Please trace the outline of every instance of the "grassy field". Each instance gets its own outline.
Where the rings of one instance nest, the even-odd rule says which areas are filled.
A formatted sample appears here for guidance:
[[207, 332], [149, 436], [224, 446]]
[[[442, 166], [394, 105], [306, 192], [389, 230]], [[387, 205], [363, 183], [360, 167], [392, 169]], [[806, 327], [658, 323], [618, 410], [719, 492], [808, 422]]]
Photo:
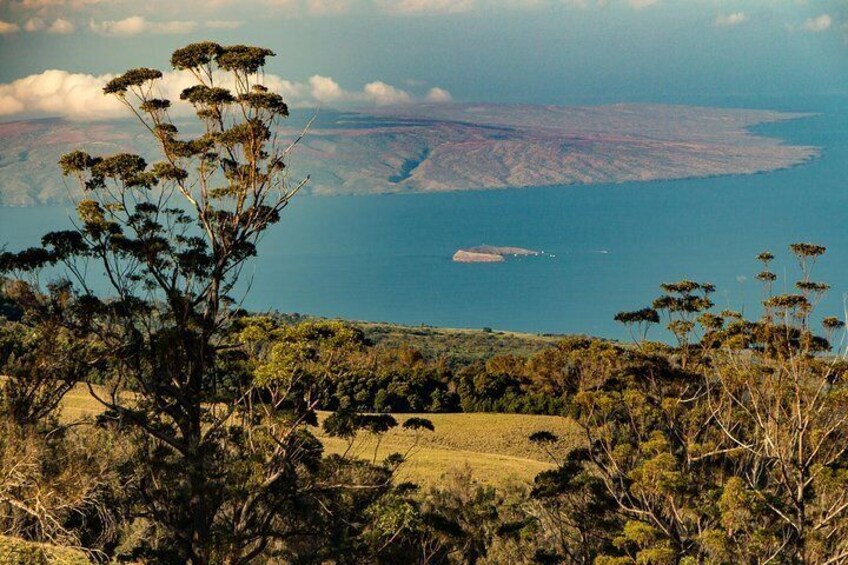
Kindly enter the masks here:
[[[435, 426], [435, 432], [422, 432], [416, 446], [414, 433], [400, 429], [392, 430], [383, 437], [378, 446], [375, 438], [363, 433], [355, 442], [352, 452], [363, 458], [373, 459], [376, 447], [378, 460], [394, 452], [410, 453], [407, 463], [402, 467], [399, 478], [417, 481], [423, 484], [435, 484], [441, 482], [450, 472], [467, 466], [474, 477], [491, 485], [512, 479], [530, 482], [536, 474], [551, 467], [548, 456], [526, 439], [534, 431], [549, 430], [560, 436], [560, 441], [555, 450], [563, 455], [572, 447], [580, 443], [582, 437], [574, 422], [560, 417], [505, 414], [457, 413], [453, 414], [393, 414], [400, 424], [411, 415], [429, 418]], [[320, 430], [314, 430], [329, 453], [343, 452], [347, 447], [347, 442], [334, 438], [325, 437]]]
[[[414, 433], [398, 428], [386, 434], [377, 445], [376, 438], [364, 433], [357, 437], [351, 450], [354, 455], [371, 460], [376, 455], [378, 461], [393, 452], [408, 453], [408, 460], [400, 471], [400, 480], [412, 480], [425, 484], [437, 484], [453, 471], [468, 467], [474, 477], [491, 485], [512, 479], [530, 482], [537, 473], [551, 467], [548, 456], [528, 441], [527, 437], [535, 431], [550, 430], [561, 438], [555, 450], [561, 454], [582, 441], [579, 431], [573, 421], [560, 417], [505, 414], [459, 413], [454, 414], [421, 414], [433, 422], [436, 432], [423, 431], [416, 445]], [[99, 412], [100, 407], [84, 387], [78, 386], [65, 397], [62, 415], [63, 420], [72, 421], [91, 416]], [[342, 453], [349, 447], [344, 440], [326, 437], [319, 427], [312, 430], [319, 437], [329, 453]], [[394, 414], [401, 425], [411, 414]], [[319, 419], [326, 417], [327, 413], [320, 413]]]

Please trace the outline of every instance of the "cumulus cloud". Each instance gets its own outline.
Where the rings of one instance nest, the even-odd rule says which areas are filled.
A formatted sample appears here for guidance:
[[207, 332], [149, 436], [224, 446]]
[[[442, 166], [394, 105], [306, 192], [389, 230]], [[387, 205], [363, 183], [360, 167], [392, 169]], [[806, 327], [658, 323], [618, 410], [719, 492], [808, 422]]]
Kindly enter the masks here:
[[375, 0], [376, 5], [384, 12], [397, 15], [428, 14], [450, 14], [466, 12], [470, 11], [474, 6], [474, 0]]
[[738, 25], [744, 22], [748, 19], [746, 14], [743, 12], [735, 12], [725, 15], [718, 15], [715, 20], [715, 25], [722, 27], [730, 27]]
[[817, 33], [818, 32], [822, 32], [828, 30], [832, 24], [832, 17], [828, 14], [823, 14], [817, 17], [807, 19], [801, 27], [805, 31]]
[[[29, 114], [47, 114], [85, 120], [110, 119], [127, 116], [127, 109], [112, 97], [103, 94], [103, 86], [117, 75], [111, 74], [95, 75], [69, 72], [62, 70], [48, 70], [5, 84], [0, 84], [0, 115]], [[194, 80], [188, 72], [173, 71], [164, 73], [162, 80], [158, 82], [159, 92], [155, 95], [173, 100], [175, 114], [187, 114], [190, 110], [188, 104], [179, 100], [179, 95], [182, 90], [194, 84]], [[266, 75], [264, 82], [268, 87], [295, 102], [303, 97], [304, 93], [302, 86], [274, 75]], [[217, 84], [232, 87], [230, 75], [215, 76]]]
[[377, 81], [367, 84], [364, 88], [364, 95], [366, 99], [371, 101], [378, 105], [384, 105], [405, 104], [411, 102], [411, 95], [405, 91], [392, 86], [381, 81]]
[[24, 25], [24, 30], [28, 32], [36, 32], [43, 31], [46, 27], [46, 23], [41, 18], [37, 17], [31, 17]]
[[94, 20], [90, 21], [90, 27], [92, 31], [108, 35], [134, 35], [142, 33], [146, 31], [148, 27], [146, 20], [140, 16], [132, 16], [122, 20], [95, 22]]
[[[62, 21], [71, 24], [68, 20], [77, 15], [83, 15], [96, 9], [102, 11], [106, 4], [120, 5], [124, 0], [0, 0], [0, 11], [11, 17], [15, 16], [18, 25], [27, 31], [34, 32], [67, 33], [68, 25], [61, 23], [55, 27], [50, 22]], [[159, 0], [148, 0], [154, 2]]]
[[90, 29], [97, 33], [110, 36], [132, 36], [146, 33], [163, 34], [181, 34], [193, 32], [199, 27], [196, 21], [181, 21], [177, 20], [157, 22], [149, 21], [141, 16], [131, 16], [121, 20], [97, 22], [93, 20], [90, 23]]
[[[0, 116], [25, 115], [50, 115], [82, 120], [99, 120], [126, 117], [126, 108], [111, 97], [105, 96], [102, 91], [104, 84], [116, 76], [111, 74], [95, 75], [69, 72], [61, 70], [49, 70], [5, 84], [0, 84]], [[315, 75], [305, 82], [291, 81], [273, 74], [266, 74], [262, 81], [270, 90], [280, 93], [292, 107], [311, 107], [322, 103], [386, 105], [411, 103], [415, 100], [410, 93], [381, 81], [370, 82], [361, 90], [346, 90], [330, 77]], [[191, 110], [188, 104], [179, 100], [180, 91], [195, 83], [190, 73], [178, 71], [165, 72], [159, 84], [160, 91], [154, 95], [172, 100], [174, 115], [187, 115]], [[451, 99], [448, 91], [434, 86], [427, 94], [426, 100], [433, 102], [447, 102]], [[220, 73], [215, 79], [217, 84], [232, 88], [232, 77]]]
[[316, 100], [320, 102], [332, 102], [343, 101], [349, 98], [349, 94], [344, 91], [338, 83], [329, 77], [314, 75], [308, 80], [309, 84], [311, 96]]
[[438, 87], [433, 87], [428, 91], [426, 95], [426, 99], [428, 102], [441, 103], [449, 102], [452, 100], [452, 96], [449, 91]]
[[64, 18], [56, 18], [47, 30], [47, 33], [57, 33], [61, 35], [69, 33], [73, 33], [76, 28], [73, 23], [70, 22]]
[[131, 36], [143, 34], [186, 34], [194, 32], [202, 26], [206, 28], [219, 30], [228, 29], [236, 29], [242, 26], [245, 22], [236, 20], [211, 20], [200, 23], [196, 21], [188, 20], [151, 21], [142, 16], [132, 16], [121, 20], [96, 22], [92, 20], [90, 24], [91, 31], [110, 36]]
[[380, 105], [404, 104], [412, 101], [412, 97], [408, 92], [381, 81], [377, 81], [366, 84], [361, 92], [346, 90], [330, 77], [315, 75], [309, 79], [308, 84], [310, 97], [319, 103], [356, 102], [368, 102]]
[[123, 115], [125, 109], [117, 101], [102, 94], [103, 85], [112, 75], [95, 76], [88, 74], [71, 73], [60, 70], [49, 70], [42, 73], [17, 80], [12, 83], [0, 85], [0, 116], [24, 113], [41, 113], [83, 119], [111, 118]]
[[62, 34], [69, 34], [75, 32], [75, 25], [71, 22], [63, 18], [57, 18], [47, 29], [47, 33]]
[[8, 34], [17, 32], [20, 30], [20, 26], [17, 24], [4, 21], [0, 19], [0, 35]]
[[73, 23], [63, 18], [58, 18], [49, 25], [41, 18], [37, 17], [31, 17], [24, 25], [24, 30], [28, 32], [37, 32], [46, 31], [47, 33], [60, 34], [67, 34], [71, 33], [76, 29]]

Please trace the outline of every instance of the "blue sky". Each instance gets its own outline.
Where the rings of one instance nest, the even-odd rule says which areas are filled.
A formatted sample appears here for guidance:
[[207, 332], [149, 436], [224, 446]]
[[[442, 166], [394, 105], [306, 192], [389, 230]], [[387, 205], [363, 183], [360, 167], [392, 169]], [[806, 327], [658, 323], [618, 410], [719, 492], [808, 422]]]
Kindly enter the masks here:
[[0, 120], [33, 114], [61, 114], [85, 119], [104, 76], [137, 66], [155, 66], [166, 70], [170, 51], [191, 41], [210, 39], [223, 43], [248, 43], [271, 47], [279, 54], [267, 68], [281, 90], [297, 104], [357, 105], [449, 100], [563, 104], [625, 101], [700, 102], [711, 99], [848, 92], [848, 0], [221, 0], [149, 1], [142, 3], [125, 0], [0, 0]]

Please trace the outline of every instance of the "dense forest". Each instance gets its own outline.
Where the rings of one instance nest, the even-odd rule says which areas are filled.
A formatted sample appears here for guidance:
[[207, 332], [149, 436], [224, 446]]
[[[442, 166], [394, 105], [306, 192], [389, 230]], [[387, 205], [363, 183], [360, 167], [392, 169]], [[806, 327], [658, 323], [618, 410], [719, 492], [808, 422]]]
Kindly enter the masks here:
[[[375, 343], [361, 327], [340, 322], [253, 315], [238, 308], [237, 288], [242, 268], [256, 254], [263, 231], [281, 220], [289, 202], [308, 179], [290, 179], [285, 162], [293, 145], [280, 145], [273, 132], [289, 111], [283, 99], [259, 84], [268, 49], [203, 42], [175, 51], [170, 64], [195, 78], [180, 96], [193, 106], [204, 134], [186, 139], [170, 119], [170, 101], [154, 97], [159, 70], [138, 68], [112, 79], [103, 90], [128, 106], [161, 148], [161, 161], [151, 164], [136, 155], [93, 156], [77, 150], [61, 159], [62, 172], [84, 189], [77, 229], [46, 234], [39, 247], [0, 254], [0, 375], [0, 562], [266, 563], [558, 563], [598, 565], [728, 563], [836, 564], [848, 562], [848, 406], [843, 321], [817, 315], [815, 307], [830, 287], [812, 277], [825, 248], [808, 242], [789, 246], [799, 271], [792, 292], [776, 294], [771, 252], [761, 253], [762, 315], [755, 320], [713, 307], [714, 285], [687, 280], [662, 284], [653, 304], [615, 317], [632, 331], [633, 343], [572, 336], [531, 351], [473, 357], [431, 352], [407, 343]], [[564, 456], [549, 448], [558, 438], [542, 428], [529, 438], [554, 464], [531, 484], [481, 485], [466, 471], [437, 486], [399, 481], [397, 473], [411, 453], [364, 460], [349, 453], [328, 454], [313, 433], [318, 410], [333, 411], [321, 424], [329, 436], [345, 439], [402, 428], [421, 437], [433, 431], [427, 412], [474, 411], [546, 414], [574, 420], [584, 440]], [[101, 409], [97, 418], [68, 421], [59, 417], [65, 394], [82, 385]], [[105, 274], [111, 292], [100, 296], [89, 286], [94, 265]], [[652, 326], [662, 326], [669, 343], [648, 340]], [[420, 413], [399, 421], [393, 413]]]

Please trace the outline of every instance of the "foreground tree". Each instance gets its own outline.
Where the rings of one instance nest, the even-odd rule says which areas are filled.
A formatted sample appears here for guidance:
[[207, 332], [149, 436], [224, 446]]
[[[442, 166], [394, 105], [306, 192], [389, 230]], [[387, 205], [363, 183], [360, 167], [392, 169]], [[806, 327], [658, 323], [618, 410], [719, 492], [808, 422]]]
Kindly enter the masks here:
[[[180, 99], [194, 110], [197, 121], [181, 130], [172, 118], [172, 101], [159, 97], [161, 71], [146, 68], [132, 69], [108, 82], [103, 91], [126, 105], [158, 144], [160, 160], [150, 165], [142, 156], [126, 153], [103, 157], [76, 151], [61, 158], [62, 171], [82, 186], [78, 229], [46, 234], [42, 248], [1, 255], [0, 266], [10, 277], [4, 286], [14, 294], [48, 303], [59, 295], [63, 302], [46, 317], [44, 348], [67, 347], [69, 360], [50, 369], [38, 387], [40, 403], [29, 403], [29, 409], [52, 410], [71, 385], [82, 380], [105, 410], [100, 422], [132, 439], [135, 447], [123, 481], [128, 515], [146, 530], [145, 541], [130, 550], [128, 556], [177, 563], [243, 563], [261, 555], [319, 555], [318, 548], [345, 547], [356, 527], [339, 532], [328, 526], [329, 513], [359, 512], [389, 487], [392, 465], [363, 467], [345, 460], [323, 460], [321, 446], [305, 427], [313, 422], [322, 374], [292, 368], [290, 344], [255, 323], [235, 325], [235, 296], [244, 264], [255, 255], [260, 236], [275, 222], [307, 179], [290, 184], [285, 161], [294, 144], [278, 140], [279, 123], [289, 115], [284, 100], [258, 82], [271, 50], [241, 45], [225, 46], [203, 41], [175, 51], [171, 67], [190, 76], [193, 84], [181, 92]], [[38, 271], [61, 263], [70, 279], [45, 290], [39, 286]], [[86, 275], [95, 265], [102, 271], [111, 291], [102, 297], [94, 293]], [[84, 356], [65, 336], [78, 335], [95, 344], [95, 356]], [[21, 382], [30, 382], [40, 374], [21, 370]], [[37, 311], [19, 300], [24, 312]], [[357, 494], [340, 495], [353, 485]]]
[[[771, 293], [776, 276], [767, 269], [773, 254], [759, 255], [766, 268], [758, 277], [764, 284], [763, 318], [750, 322], [735, 312], [710, 313], [712, 285], [686, 281], [662, 285], [663, 295], [648, 309], [617, 317], [623, 323], [658, 322], [651, 310], [666, 313], [677, 348], [642, 342], [638, 348], [607, 345], [613, 352], [607, 365], [596, 363], [580, 374], [570, 413], [584, 430], [588, 448], [575, 450], [555, 471], [538, 476], [536, 492], [550, 512], [558, 512], [574, 537], [582, 525], [600, 520], [606, 527], [592, 529], [593, 538], [580, 538], [581, 558], [565, 543], [558, 550], [569, 562], [626, 563], [759, 563], [822, 564], [848, 563], [848, 388], [844, 349], [833, 349], [827, 338], [817, 336], [811, 324], [813, 309], [828, 287], [812, 280], [812, 267], [825, 248], [807, 243], [789, 246], [802, 271], [794, 293], [776, 295]], [[836, 339], [844, 324], [832, 316], [821, 322], [829, 338]], [[572, 521], [584, 513], [588, 500], [592, 510], [588, 518]], [[540, 433], [533, 439], [543, 442], [552, 438]]]

